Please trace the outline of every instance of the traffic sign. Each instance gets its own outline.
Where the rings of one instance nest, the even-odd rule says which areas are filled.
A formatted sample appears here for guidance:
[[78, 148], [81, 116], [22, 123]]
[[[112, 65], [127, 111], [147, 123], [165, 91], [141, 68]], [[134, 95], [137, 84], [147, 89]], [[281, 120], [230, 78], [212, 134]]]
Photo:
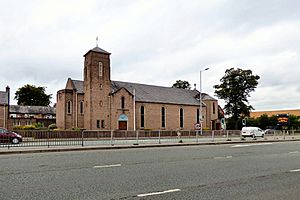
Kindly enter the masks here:
[[195, 130], [196, 129], [197, 130], [201, 129], [201, 124], [197, 123], [194, 125]]

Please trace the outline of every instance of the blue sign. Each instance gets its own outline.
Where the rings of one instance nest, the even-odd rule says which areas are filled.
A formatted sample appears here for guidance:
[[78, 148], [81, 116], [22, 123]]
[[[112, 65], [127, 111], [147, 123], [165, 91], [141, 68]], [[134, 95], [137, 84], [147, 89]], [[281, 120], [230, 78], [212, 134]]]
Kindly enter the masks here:
[[119, 117], [118, 121], [128, 121], [128, 117], [124, 114], [121, 114]]

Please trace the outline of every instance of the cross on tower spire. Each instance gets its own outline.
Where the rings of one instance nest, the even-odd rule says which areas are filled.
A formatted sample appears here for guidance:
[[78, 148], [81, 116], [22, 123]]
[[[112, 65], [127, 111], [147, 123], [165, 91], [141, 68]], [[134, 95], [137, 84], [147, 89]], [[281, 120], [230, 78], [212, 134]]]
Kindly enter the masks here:
[[98, 35], [96, 38], [96, 47], [98, 47]]

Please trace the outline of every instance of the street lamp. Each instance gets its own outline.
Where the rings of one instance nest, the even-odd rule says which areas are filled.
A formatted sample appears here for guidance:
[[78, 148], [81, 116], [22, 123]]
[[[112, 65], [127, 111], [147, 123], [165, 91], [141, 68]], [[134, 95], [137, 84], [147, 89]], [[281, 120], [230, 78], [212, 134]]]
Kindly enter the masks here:
[[200, 135], [204, 134], [202, 133], [203, 129], [202, 125], [203, 125], [202, 109], [202, 72], [205, 71], [209, 70], [209, 68], [205, 68], [205, 69], [200, 70], [200, 95], [199, 99], [200, 103], [200, 111], [199, 115], [200, 123]]

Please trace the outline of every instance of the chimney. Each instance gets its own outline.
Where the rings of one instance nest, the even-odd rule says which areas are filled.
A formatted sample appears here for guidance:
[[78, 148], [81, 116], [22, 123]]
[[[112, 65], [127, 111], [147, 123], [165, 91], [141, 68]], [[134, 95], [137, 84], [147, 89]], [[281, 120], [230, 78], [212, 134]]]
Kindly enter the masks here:
[[10, 88], [8, 85], [6, 88], [7, 99], [8, 109], [8, 115], [9, 117], [10, 105]]

